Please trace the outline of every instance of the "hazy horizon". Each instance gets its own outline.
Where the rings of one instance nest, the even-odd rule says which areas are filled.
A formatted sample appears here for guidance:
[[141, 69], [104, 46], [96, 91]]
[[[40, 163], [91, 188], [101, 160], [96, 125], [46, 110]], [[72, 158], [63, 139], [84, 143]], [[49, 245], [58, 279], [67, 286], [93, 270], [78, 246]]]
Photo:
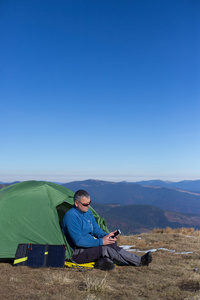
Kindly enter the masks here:
[[81, 176], [83, 177], [73, 176], [65, 176], [65, 180], [63, 177], [49, 176], [37, 176], [19, 177], [15, 176], [17, 177], [10, 177], [10, 181], [9, 179], [5, 180], [1, 178], [0, 182], [4, 183], [8, 183], [18, 181], [27, 181], [31, 180], [42, 181], [47, 181], [61, 183], [67, 183], [75, 181], [95, 180], [99, 181], [118, 182], [124, 182], [122, 181], [129, 182], [137, 182], [141, 181], [160, 180], [166, 182], [172, 182], [189, 181], [200, 180], [200, 178], [188, 179], [189, 178], [176, 179], [172, 180], [161, 178], [150, 178], [144, 177], [138, 178], [122, 177], [118, 178], [113, 176], [109, 177], [103, 176], [105, 177], [89, 177]]

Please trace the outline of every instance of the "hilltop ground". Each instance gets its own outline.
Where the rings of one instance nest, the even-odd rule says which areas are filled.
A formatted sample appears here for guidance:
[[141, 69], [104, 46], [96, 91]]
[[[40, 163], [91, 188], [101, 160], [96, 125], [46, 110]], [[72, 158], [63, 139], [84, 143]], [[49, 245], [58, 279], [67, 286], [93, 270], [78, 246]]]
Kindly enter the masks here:
[[[110, 299], [126, 299], [143, 300], [147, 299], [156, 300], [165, 300], [200, 299], [200, 232], [187, 229], [187, 230], [174, 231], [170, 229], [164, 231], [155, 229], [152, 233], [133, 236], [121, 236], [118, 245], [130, 245], [137, 249], [142, 250], [165, 248], [153, 252], [153, 262], [147, 267], [126, 267], [118, 266], [110, 272], [106, 272], [95, 269], [89, 270], [82, 272], [76, 269], [65, 268], [61, 269], [44, 268], [40, 269], [33, 269], [26, 267], [14, 267], [10, 264], [0, 263], [0, 299], [32, 299], [36, 300], [39, 299], [51, 300], [76, 299], [99, 300]], [[137, 255], [144, 255], [140, 251]], [[176, 250], [171, 252], [167, 250]]]

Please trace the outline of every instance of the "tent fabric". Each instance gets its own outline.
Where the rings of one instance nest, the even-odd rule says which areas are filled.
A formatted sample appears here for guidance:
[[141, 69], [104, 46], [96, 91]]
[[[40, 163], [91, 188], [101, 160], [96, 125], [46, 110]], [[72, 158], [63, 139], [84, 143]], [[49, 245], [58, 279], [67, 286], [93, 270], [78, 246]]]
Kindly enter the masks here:
[[[8, 186], [0, 190], [0, 260], [10, 259], [14, 259], [18, 244], [26, 244], [30, 243], [35, 244], [66, 245], [66, 259], [71, 258], [72, 252], [62, 231], [60, 225], [65, 212], [69, 210], [74, 204], [73, 200], [74, 192], [60, 185], [43, 181], [26, 181]], [[90, 208], [98, 224], [104, 231], [108, 232], [105, 220], [98, 215], [92, 208]]]

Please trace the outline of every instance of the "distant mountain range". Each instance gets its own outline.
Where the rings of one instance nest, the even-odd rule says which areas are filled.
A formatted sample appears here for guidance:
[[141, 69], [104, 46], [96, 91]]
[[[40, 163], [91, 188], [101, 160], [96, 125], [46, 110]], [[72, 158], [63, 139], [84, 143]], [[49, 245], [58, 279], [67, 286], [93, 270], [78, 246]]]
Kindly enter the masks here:
[[[79, 189], [84, 189], [88, 191], [91, 196], [92, 202], [92, 207], [102, 216], [106, 219], [109, 229], [114, 230], [118, 228], [125, 234], [134, 234], [149, 231], [156, 227], [164, 228], [168, 226], [172, 228], [185, 227], [193, 227], [200, 230], [200, 193], [198, 193], [198, 189], [199, 181], [193, 182], [185, 182], [185, 187], [182, 181], [178, 186], [178, 183], [174, 183], [174, 188], [172, 182], [154, 181], [149, 181], [133, 183], [123, 182], [111, 182], [95, 180], [87, 180], [85, 181], [79, 181], [63, 184], [62, 185], [71, 190], [75, 191]], [[193, 187], [196, 193], [181, 189], [180, 186], [184, 187], [185, 189]], [[164, 185], [169, 187], [162, 186]]]
[[189, 191], [200, 193], [200, 180], [188, 180], [177, 182], [166, 181], [156, 180], [151, 180], [149, 181], [145, 181], [135, 182], [138, 184], [142, 185], [166, 187], [167, 188], [173, 188], [180, 189], [184, 190]]
[[0, 188], [2, 188], [2, 186], [6, 186], [18, 183], [21, 181], [16, 181], [14, 182], [0, 182]]
[[96, 210], [99, 215], [104, 217], [107, 223], [109, 230], [115, 230], [119, 228], [123, 234], [137, 234], [143, 232], [148, 232], [155, 228], [164, 228], [168, 227], [175, 228], [188, 227], [192, 227], [196, 229], [200, 229], [200, 215], [190, 214], [183, 214], [175, 212], [167, 211], [161, 209], [153, 206], [147, 205], [122, 205], [106, 204], [102, 205], [94, 203], [92, 203], [92, 207]]
[[[95, 180], [87, 180], [85, 181], [77, 181], [69, 183], [63, 184], [62, 185], [69, 189], [73, 191], [80, 189], [84, 189], [88, 191], [91, 196], [92, 200], [96, 203], [101, 204], [106, 204], [135, 205], [151, 205], [160, 208], [164, 210], [174, 211], [184, 213], [191, 213], [200, 214], [200, 193], [196, 193], [188, 191], [170, 187], [170, 188], [163, 187], [156, 185], [151, 186], [147, 184], [146, 185], [137, 183], [121, 182], [111, 182]], [[197, 181], [197, 187], [199, 182]]]
[[[151, 205], [164, 210], [174, 211], [184, 213], [189, 213], [200, 214], [200, 180], [175, 182], [166, 182], [158, 180], [148, 181], [143, 181], [135, 183], [123, 182], [113, 182], [97, 180], [87, 180], [83, 181], [77, 181], [66, 183], [61, 183], [59, 184], [75, 192], [77, 189], [84, 189], [88, 191], [91, 196], [93, 202], [100, 204], [108, 204], [133, 205]], [[0, 182], [0, 188], [10, 184], [16, 183], [18, 182], [6, 183]]]
[[[73, 191], [80, 189], [84, 189], [88, 191], [91, 196], [92, 206], [98, 213], [106, 219], [109, 229], [114, 230], [118, 228], [125, 234], [134, 234], [149, 231], [156, 227], [164, 228], [168, 226], [173, 228], [182, 227], [193, 227], [200, 230], [200, 180], [192, 181], [170, 182], [166, 182], [158, 180], [148, 181], [143, 181], [135, 183], [123, 182], [112, 182], [96, 180], [86, 180], [84, 181], [76, 181], [64, 184], [60, 184]], [[1, 188], [14, 183], [0, 183], [0, 188]]]

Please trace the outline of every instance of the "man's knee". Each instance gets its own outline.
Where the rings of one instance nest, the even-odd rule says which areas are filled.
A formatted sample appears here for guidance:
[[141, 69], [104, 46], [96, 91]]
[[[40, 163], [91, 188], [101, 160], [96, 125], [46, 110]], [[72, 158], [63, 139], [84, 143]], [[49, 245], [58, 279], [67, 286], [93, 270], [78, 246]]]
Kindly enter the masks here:
[[84, 251], [79, 251], [81, 252], [77, 255], [73, 255], [72, 259], [78, 263], [85, 263], [97, 260], [98, 259], [102, 256], [102, 246], [98, 246], [100, 247], [95, 247], [82, 249], [80, 249]]

